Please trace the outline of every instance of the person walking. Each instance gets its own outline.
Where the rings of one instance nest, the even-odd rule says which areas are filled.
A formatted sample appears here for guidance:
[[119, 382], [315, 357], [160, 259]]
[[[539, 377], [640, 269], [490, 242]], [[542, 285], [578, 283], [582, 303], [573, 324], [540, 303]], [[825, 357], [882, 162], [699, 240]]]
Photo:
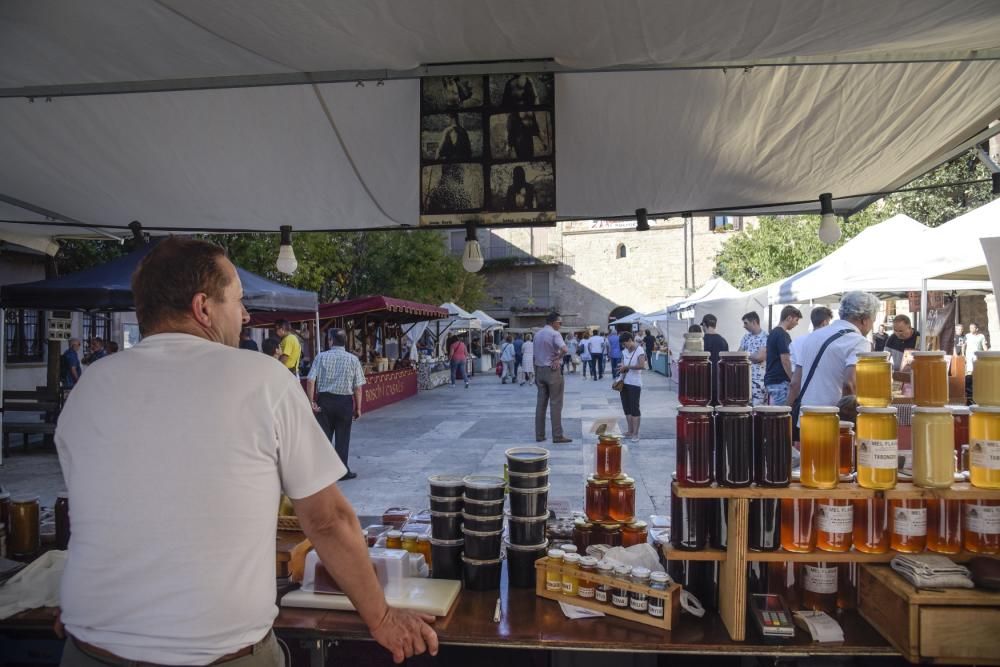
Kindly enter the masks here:
[[302, 353], [301, 343], [293, 331], [290, 322], [285, 319], [280, 319], [275, 324], [275, 333], [280, 342], [281, 355], [279, 359], [291, 373], [298, 377], [299, 363], [301, 359]]
[[366, 381], [360, 361], [356, 356], [346, 351], [346, 331], [335, 328], [332, 332], [332, 348], [319, 355], [311, 367], [307, 379], [306, 395], [311, 398], [311, 405], [325, 434], [334, 443], [334, 447], [347, 471], [340, 480], [354, 479], [358, 475], [350, 470], [348, 458], [352, 423], [361, 417], [362, 387]]
[[979, 327], [976, 322], [969, 323], [969, 333], [964, 336], [964, 355], [966, 362], [966, 375], [972, 375], [976, 353], [982, 351], [988, 351], [990, 347], [984, 334], [980, 333]]
[[526, 383], [535, 385], [534, 372], [534, 342], [531, 334], [525, 334], [522, 349], [523, 364], [521, 368], [520, 385], [522, 386]]
[[464, 385], [466, 389], [469, 387], [469, 380], [466, 369], [467, 365], [468, 353], [464, 342], [459, 338], [455, 336], [449, 346], [450, 376], [450, 385], [454, 387], [459, 373], [464, 381]]
[[[652, 369], [652, 365], [651, 365], [656, 342], [655, 337], [651, 335], [650, 329], [646, 329], [644, 339], [643, 337], [644, 350], [648, 369]], [[669, 363], [667, 366], [669, 370]]]
[[575, 374], [580, 364], [579, 347], [580, 349], [580, 341], [574, 332], [570, 336], [567, 345], [570, 355], [571, 373]]
[[62, 384], [64, 389], [69, 390], [73, 388], [81, 377], [82, 369], [79, 356], [79, 352], [81, 348], [81, 341], [77, 338], [70, 338], [67, 350], [61, 355], [60, 362], [60, 372]]
[[514, 374], [515, 362], [515, 355], [514, 340], [511, 335], [507, 335], [501, 347], [500, 354], [500, 360], [502, 363], [502, 384], [506, 384], [509, 379], [513, 385], [515, 378]]
[[742, 318], [743, 326], [747, 332], [741, 340], [739, 350], [748, 353], [751, 364], [751, 404], [754, 406], [766, 404], [767, 398], [767, 392], [764, 386], [764, 375], [766, 368], [767, 351], [766, 344], [768, 336], [761, 328], [759, 315], [754, 310], [745, 314]]
[[575, 337], [571, 334], [567, 334], [564, 338], [564, 342], [567, 349], [566, 354], [562, 357], [561, 372], [565, 375], [567, 372], [567, 368], [572, 364], [572, 353], [574, 349], [575, 342]]
[[631, 332], [624, 332], [619, 336], [621, 343], [624, 347], [622, 365], [623, 387], [620, 393], [623, 410], [625, 414], [628, 428], [625, 437], [630, 439], [634, 443], [639, 442], [640, 414], [640, 400], [642, 384], [642, 372], [646, 365], [645, 352]]
[[560, 368], [562, 358], [566, 351], [565, 342], [559, 333], [562, 323], [560, 313], [552, 312], [546, 316], [546, 325], [535, 337], [533, 350], [537, 391], [535, 418], [536, 441], [541, 442], [546, 439], [545, 418], [546, 408], [549, 407], [552, 430], [552, 441], [555, 445], [573, 442], [564, 435], [561, 419], [565, 381]]
[[768, 394], [771, 405], [788, 405], [789, 388], [793, 372], [790, 355], [790, 347], [791, 339], [788, 332], [796, 327], [802, 316], [801, 312], [793, 306], [787, 305], [781, 311], [779, 324], [769, 333], [766, 345], [767, 358], [764, 379], [764, 384]]
[[607, 340], [608, 353], [610, 358], [612, 377], [616, 376], [618, 367], [622, 361], [622, 346], [619, 334], [615, 328], [610, 328]]
[[593, 375], [592, 355], [589, 350], [589, 341], [590, 335], [589, 331], [585, 331], [581, 336], [581, 339], [578, 347], [582, 370], [582, 378], [587, 379], [588, 374], [587, 372], [589, 367]]
[[522, 350], [524, 341], [521, 333], [516, 333], [513, 342], [515, 355], [514, 362], [513, 371], [511, 375], [511, 381], [513, 382], [518, 376], [518, 372], [522, 364], [523, 358]]
[[603, 379], [603, 375], [605, 364], [605, 360], [606, 342], [604, 337], [599, 333], [595, 333], [589, 338], [588, 346], [591, 357], [591, 374], [594, 380]]

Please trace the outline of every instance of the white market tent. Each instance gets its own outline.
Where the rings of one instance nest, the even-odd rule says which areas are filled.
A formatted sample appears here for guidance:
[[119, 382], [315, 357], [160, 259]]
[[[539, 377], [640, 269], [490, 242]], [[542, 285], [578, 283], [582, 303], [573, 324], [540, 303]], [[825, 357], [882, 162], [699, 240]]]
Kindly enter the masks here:
[[[1000, 235], [1000, 198], [960, 216], [932, 230], [933, 243], [927, 244], [913, 261], [913, 265], [921, 270], [921, 277], [931, 279], [965, 281], [990, 281], [983, 239]], [[929, 280], [932, 286], [935, 280]]]
[[267, 0], [7, 0], [0, 7], [0, 201], [9, 204], [0, 221], [3, 232], [47, 236], [125, 234], [125, 225], [136, 219], [153, 232], [191, 230], [326, 230], [415, 227], [418, 220], [419, 75], [554, 71], [556, 96], [558, 215], [564, 219], [628, 216], [641, 206], [659, 215], [677, 212], [752, 212], [767, 204], [788, 204], [769, 212], [815, 212], [818, 194], [832, 191], [838, 213], [850, 213], [872, 200], [863, 194], [891, 190], [999, 131], [986, 125], [1000, 115], [1000, 5], [993, 0], [808, 0], [792, 3], [782, 0], [634, 0], [624, 3], [595, 0], [291, 0], [277, 4]]
[[688, 297], [667, 307], [666, 314], [679, 313], [691, 309], [697, 304], [704, 301], [723, 299], [737, 296], [741, 294], [740, 290], [721, 277], [713, 277]]
[[479, 320], [482, 330], [485, 331], [496, 328], [501, 328], [505, 326], [504, 323], [497, 320], [481, 310], [475, 310], [470, 315], [475, 319]]

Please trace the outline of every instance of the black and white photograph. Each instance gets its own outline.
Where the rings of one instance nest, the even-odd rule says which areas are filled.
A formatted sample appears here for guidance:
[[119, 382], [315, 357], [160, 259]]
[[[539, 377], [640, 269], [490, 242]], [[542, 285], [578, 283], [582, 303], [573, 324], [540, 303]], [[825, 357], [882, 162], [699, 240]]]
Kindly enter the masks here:
[[451, 113], [427, 115], [421, 118], [421, 158], [425, 161], [444, 161], [463, 162], [483, 158], [483, 132], [482, 128], [483, 118], [480, 113]]
[[478, 163], [460, 163], [424, 166], [421, 171], [421, 212], [428, 214], [449, 214], [480, 210], [483, 206], [484, 192], [483, 166]]
[[421, 95], [421, 107], [422, 113], [432, 113], [453, 110], [470, 109], [484, 106], [484, 80], [482, 76], [445, 76], [447, 77], [429, 78], [422, 80]]
[[555, 211], [555, 192], [554, 169], [552, 163], [547, 161], [535, 161], [533, 162], [518, 162], [492, 165], [490, 169], [490, 199], [489, 210], [494, 211], [512, 212], [521, 211]]
[[552, 106], [554, 97], [554, 76], [549, 73], [520, 73], [514, 74], [491, 75], [489, 83], [490, 102], [491, 106], [505, 109], [514, 108], [529, 108], [539, 106]]
[[510, 159], [529, 160], [540, 157], [552, 156], [553, 145], [552, 118], [550, 111], [521, 111], [492, 115], [489, 120], [490, 130], [490, 151], [492, 159]]

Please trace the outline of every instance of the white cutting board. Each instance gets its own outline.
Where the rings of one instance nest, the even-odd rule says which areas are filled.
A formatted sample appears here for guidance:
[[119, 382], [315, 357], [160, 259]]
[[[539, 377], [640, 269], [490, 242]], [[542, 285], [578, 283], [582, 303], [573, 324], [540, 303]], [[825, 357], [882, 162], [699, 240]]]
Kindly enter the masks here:
[[[431, 579], [415, 577], [402, 579], [387, 586], [385, 590], [386, 600], [390, 606], [439, 616], [447, 616], [461, 589], [461, 582], [456, 580]], [[346, 595], [316, 593], [296, 590], [286, 594], [281, 600], [281, 606], [347, 611], [354, 611], [354, 606]]]

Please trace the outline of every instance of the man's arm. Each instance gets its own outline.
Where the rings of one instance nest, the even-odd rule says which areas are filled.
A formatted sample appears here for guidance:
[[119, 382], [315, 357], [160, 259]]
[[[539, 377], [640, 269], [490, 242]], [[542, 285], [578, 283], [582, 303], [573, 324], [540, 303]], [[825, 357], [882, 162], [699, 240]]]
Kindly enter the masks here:
[[433, 655], [437, 655], [438, 645], [436, 633], [427, 625], [434, 617], [389, 607], [374, 571], [357, 517], [351, 505], [335, 485], [331, 484], [322, 490], [306, 498], [292, 500], [305, 534], [313, 544], [324, 566], [351, 601], [376, 641], [392, 653], [395, 662], [400, 663], [406, 658], [429, 651]]
[[788, 379], [792, 379], [793, 375], [793, 371], [791, 362], [790, 353], [784, 353], [780, 355], [781, 363]]
[[314, 411], [318, 410], [319, 406], [316, 400], [315, 392], [316, 380], [310, 377], [307, 381], [306, 391], [306, 395], [309, 400], [312, 407]]
[[856, 395], [856, 366], [852, 365], [846, 368], [844, 377], [843, 392], [843, 396]]
[[792, 406], [797, 398], [798, 398], [801, 386], [802, 376], [802, 366], [796, 366], [794, 372], [791, 377], [789, 392], [786, 405]]
[[359, 419], [361, 416], [361, 412], [362, 390], [360, 386], [357, 386], [354, 390], [354, 406], [353, 415], [354, 419]]

